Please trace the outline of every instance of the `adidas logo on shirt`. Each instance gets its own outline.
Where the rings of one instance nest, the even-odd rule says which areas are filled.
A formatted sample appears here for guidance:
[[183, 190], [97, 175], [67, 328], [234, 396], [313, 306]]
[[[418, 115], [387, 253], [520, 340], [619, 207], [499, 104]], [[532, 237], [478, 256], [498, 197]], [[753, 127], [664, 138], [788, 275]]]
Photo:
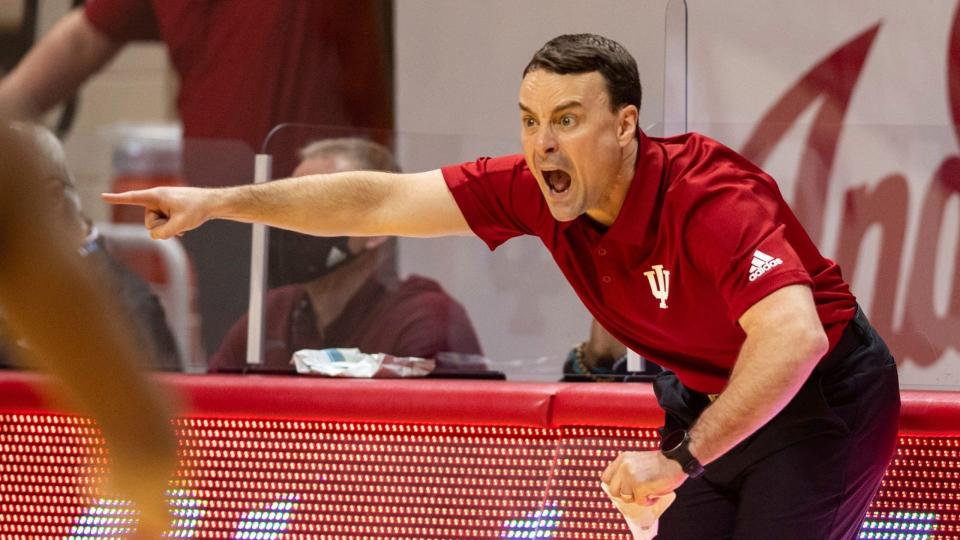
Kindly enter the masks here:
[[750, 270], [749, 281], [753, 282], [773, 267], [777, 266], [783, 263], [782, 259], [772, 257], [758, 250], [753, 253], [753, 257]]

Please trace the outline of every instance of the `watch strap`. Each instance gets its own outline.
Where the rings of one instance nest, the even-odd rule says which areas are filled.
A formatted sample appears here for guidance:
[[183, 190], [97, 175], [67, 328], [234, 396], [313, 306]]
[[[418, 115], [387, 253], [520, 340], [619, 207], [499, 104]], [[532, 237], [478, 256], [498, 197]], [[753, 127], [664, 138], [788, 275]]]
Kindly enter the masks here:
[[[704, 468], [697, 458], [690, 453], [689, 448], [690, 437], [687, 431], [672, 433], [664, 438], [661, 444], [661, 452], [664, 456], [677, 462], [681, 465], [682, 470], [691, 478], [695, 478], [703, 474]], [[668, 447], [664, 447], [664, 443], [669, 442]]]

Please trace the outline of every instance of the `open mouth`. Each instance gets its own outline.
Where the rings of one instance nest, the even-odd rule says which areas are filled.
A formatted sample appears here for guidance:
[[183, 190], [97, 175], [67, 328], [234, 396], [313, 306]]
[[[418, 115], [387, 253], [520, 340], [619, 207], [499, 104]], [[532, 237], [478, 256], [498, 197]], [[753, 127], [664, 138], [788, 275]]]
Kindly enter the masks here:
[[559, 194], [566, 192], [570, 188], [571, 182], [571, 178], [569, 174], [561, 170], [550, 170], [548, 171], [542, 171], [544, 179], [552, 193]]

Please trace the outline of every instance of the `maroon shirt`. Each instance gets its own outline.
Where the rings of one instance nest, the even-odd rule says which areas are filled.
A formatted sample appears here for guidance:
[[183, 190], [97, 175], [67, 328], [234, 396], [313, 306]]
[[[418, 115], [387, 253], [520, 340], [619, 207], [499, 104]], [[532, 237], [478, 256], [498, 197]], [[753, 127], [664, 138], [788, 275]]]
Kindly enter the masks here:
[[88, 0], [84, 14], [95, 28], [116, 42], [161, 39], [167, 44], [170, 58], [181, 80], [177, 104], [187, 138], [242, 139], [252, 149], [258, 151], [271, 128], [285, 121], [333, 126], [392, 127], [392, 98], [386, 30], [375, 0], [226, 0]]
[[[337, 347], [355, 347], [366, 353], [386, 353], [398, 356], [435, 358], [440, 351], [482, 355], [481, 347], [465, 310], [434, 281], [418, 276], [412, 276], [403, 281], [386, 283], [371, 280], [352, 297], [343, 312], [321, 332], [317, 329], [312, 304], [306, 291], [299, 285], [290, 285], [270, 290], [267, 294], [263, 369], [295, 371], [290, 362], [293, 352], [302, 349], [317, 349]], [[212, 371], [241, 369], [246, 366], [247, 318], [245, 314], [229, 331], [219, 349], [209, 360], [208, 368]]]
[[737, 321], [744, 311], [771, 292], [790, 284], [811, 285], [817, 309], [832, 347], [855, 312], [855, 301], [836, 264], [821, 255], [785, 202], [774, 180], [737, 153], [702, 135], [692, 134], [657, 140], [640, 133], [636, 173], [617, 218], [607, 229], [585, 215], [568, 222], [555, 221], [522, 155], [488, 158], [442, 169], [446, 182], [473, 232], [494, 249], [509, 238], [523, 234], [539, 236], [580, 298], [600, 323], [629, 348], [676, 372], [684, 384], [700, 392], [717, 393], [723, 389], [746, 336]]

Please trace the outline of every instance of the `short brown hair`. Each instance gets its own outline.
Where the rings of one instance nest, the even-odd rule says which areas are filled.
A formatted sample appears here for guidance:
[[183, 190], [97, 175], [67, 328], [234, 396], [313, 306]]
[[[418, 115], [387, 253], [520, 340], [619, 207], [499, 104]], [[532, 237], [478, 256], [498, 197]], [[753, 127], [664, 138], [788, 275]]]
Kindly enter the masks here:
[[627, 105], [634, 105], [640, 110], [642, 99], [642, 88], [635, 59], [622, 45], [611, 39], [595, 34], [567, 34], [553, 38], [538, 50], [523, 71], [524, 78], [530, 71], [543, 70], [561, 75], [586, 73], [597, 71], [604, 78], [611, 101], [611, 107], [614, 112]]

